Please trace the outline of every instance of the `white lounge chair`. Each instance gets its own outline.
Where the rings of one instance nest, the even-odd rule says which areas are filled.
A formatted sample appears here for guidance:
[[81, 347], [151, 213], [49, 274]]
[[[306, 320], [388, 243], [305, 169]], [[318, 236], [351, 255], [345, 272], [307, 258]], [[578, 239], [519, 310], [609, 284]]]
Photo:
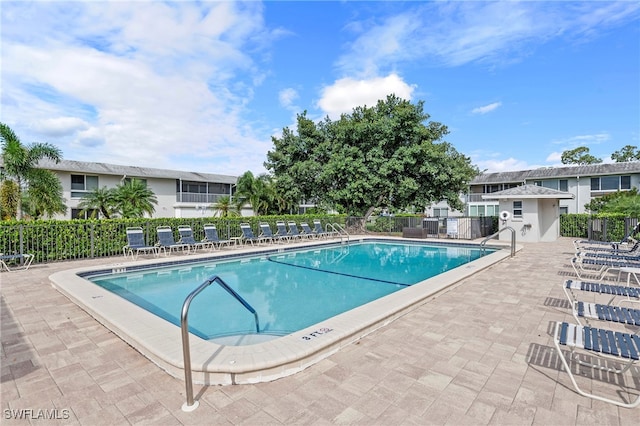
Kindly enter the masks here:
[[608, 296], [609, 300], [605, 303], [609, 305], [617, 298], [622, 298], [618, 305], [627, 301], [635, 302], [640, 301], [640, 287], [624, 286], [616, 284], [602, 283], [569, 279], [564, 282], [563, 289], [568, 298], [572, 303], [579, 300], [575, 292], [582, 292], [593, 293]]
[[205, 224], [203, 227], [205, 234], [205, 238], [201, 241], [206, 244], [210, 244], [212, 249], [216, 247], [219, 249], [225, 245], [229, 247], [231, 243], [231, 240], [221, 240], [218, 235], [216, 226], [213, 224]]
[[311, 239], [316, 238], [320, 238], [320, 236], [313, 230], [311, 228], [306, 222], [301, 222], [300, 226], [301, 226], [304, 235], [306, 235]]
[[636, 309], [612, 305], [591, 302], [575, 301], [572, 307], [574, 317], [579, 324], [583, 325], [581, 318], [589, 325], [591, 319], [603, 321], [608, 321], [631, 325], [640, 327], [640, 309]]
[[640, 268], [640, 262], [636, 261], [619, 259], [604, 259], [580, 256], [576, 256], [571, 259], [571, 264], [576, 274], [581, 280], [586, 279], [594, 279], [597, 281], [601, 280], [609, 273], [613, 271], [618, 271], [618, 281], [620, 278], [622, 268]]
[[157, 244], [158, 250], [162, 250], [166, 257], [168, 248], [170, 254], [174, 250], [181, 250], [188, 255], [190, 249], [189, 245], [184, 243], [179, 243], [175, 241], [172, 228], [168, 226], [158, 226], [157, 229], [158, 242]]
[[288, 223], [289, 231], [290, 236], [291, 235], [292, 239], [295, 238], [303, 239], [306, 238], [313, 238], [313, 236], [312, 235], [308, 235], [304, 233], [301, 233], [298, 228], [296, 223], [293, 221], [289, 221]]
[[277, 221], [276, 223], [277, 231], [275, 235], [276, 236], [282, 241], [286, 241], [287, 242], [291, 241], [291, 235], [287, 229], [286, 225], [284, 221]]
[[265, 222], [261, 222], [259, 226], [260, 226], [261, 232], [259, 236], [260, 237], [266, 238], [270, 241], [279, 243], [284, 241], [288, 241], [289, 237], [288, 235], [281, 235], [277, 233], [275, 234], [273, 233], [269, 224]]
[[[0, 253], [0, 271], [5, 269], [9, 272], [14, 271], [17, 269], [27, 270], [30, 266], [35, 256], [31, 254], [6, 254]], [[20, 265], [16, 266], [11, 269], [7, 264], [7, 262], [15, 262], [20, 261]]]
[[240, 226], [242, 233], [242, 243], [245, 244], [250, 241], [251, 245], [258, 244], [265, 242], [269, 242], [271, 239], [265, 236], [255, 236], [251, 227], [248, 223], [241, 223]]
[[157, 256], [158, 254], [158, 248], [155, 246], [150, 246], [146, 244], [142, 227], [129, 227], [126, 229], [127, 243], [123, 248], [123, 253], [126, 258], [130, 254], [134, 261], [140, 253], [151, 253]]
[[[583, 396], [628, 408], [634, 408], [640, 406], [640, 393], [634, 401], [625, 402], [608, 398], [584, 391], [578, 386], [569, 362], [567, 358], [574, 360], [582, 366], [603, 370], [611, 373], [622, 374], [629, 370], [631, 366], [640, 360], [640, 335], [618, 332], [607, 329], [588, 327], [562, 322], [557, 322], [555, 327], [554, 344], [560, 359], [576, 391]], [[623, 368], [618, 369], [588, 362], [576, 356], [576, 349], [593, 357], [601, 358], [623, 363]], [[569, 356], [563, 352], [562, 347], [569, 348], [570, 352]], [[593, 387], [597, 388], [595, 382]]]
[[178, 230], [180, 237], [178, 244], [187, 244], [191, 250], [192, 248], [195, 253], [199, 247], [203, 249], [210, 245], [205, 242], [200, 242], [196, 241], [191, 227], [187, 225], [178, 225]]

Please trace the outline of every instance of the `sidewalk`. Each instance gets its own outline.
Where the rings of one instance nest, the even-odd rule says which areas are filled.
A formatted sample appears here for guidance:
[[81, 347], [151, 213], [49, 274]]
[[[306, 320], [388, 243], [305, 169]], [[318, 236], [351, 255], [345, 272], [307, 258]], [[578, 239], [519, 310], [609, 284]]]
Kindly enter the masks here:
[[[1, 382], [2, 424], [62, 424], [103, 425], [139, 424], [184, 425], [341, 424], [380, 425], [416, 424], [459, 425], [596, 425], [637, 425], [640, 409], [624, 409], [577, 395], [566, 373], [562, 372], [552, 341], [552, 322], [572, 319], [561, 285], [563, 280], [574, 276], [569, 261], [574, 250], [570, 238], [551, 243], [526, 244], [517, 255], [469, 278], [448, 292], [298, 374], [272, 382], [252, 385], [194, 387], [200, 406], [191, 414], [180, 411], [185, 399], [184, 382], [165, 373], [51, 287], [47, 276], [59, 270], [106, 263], [104, 259], [35, 265], [26, 271], [0, 273], [2, 329]], [[625, 382], [622, 388], [606, 376], [590, 382], [612, 396], [618, 390], [640, 390], [640, 370], [634, 369], [634, 383]]]

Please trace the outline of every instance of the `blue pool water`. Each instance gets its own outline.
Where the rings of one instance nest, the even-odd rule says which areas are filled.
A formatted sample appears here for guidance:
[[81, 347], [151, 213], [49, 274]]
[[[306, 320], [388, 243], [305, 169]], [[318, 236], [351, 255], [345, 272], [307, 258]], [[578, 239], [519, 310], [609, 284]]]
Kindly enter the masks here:
[[[217, 275], [256, 310], [259, 317], [260, 333], [283, 335], [299, 330], [479, 258], [485, 253], [479, 249], [471, 247], [380, 242], [365, 242], [265, 255], [259, 257], [220, 261], [210, 260], [205, 263], [181, 264], [121, 274], [87, 277], [94, 283], [179, 326], [182, 305], [186, 297], [208, 278]], [[254, 316], [220, 286], [214, 284], [209, 286], [192, 301], [189, 311], [189, 324], [191, 332], [205, 339], [256, 333]]]

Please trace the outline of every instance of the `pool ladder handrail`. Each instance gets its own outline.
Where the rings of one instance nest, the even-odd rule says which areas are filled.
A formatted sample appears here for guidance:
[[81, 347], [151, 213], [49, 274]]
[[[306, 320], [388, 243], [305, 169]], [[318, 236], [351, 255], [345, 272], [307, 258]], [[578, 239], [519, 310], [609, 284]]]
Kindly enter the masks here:
[[511, 231], [512, 235], [511, 240], [511, 257], [515, 257], [516, 237], [516, 233], [515, 229], [509, 226], [505, 226], [493, 234], [489, 236], [482, 240], [480, 244], [481, 248], [484, 252], [487, 241], [499, 235], [502, 231], [507, 230], [507, 229]]
[[198, 287], [188, 295], [183, 304], [181, 314], [181, 329], [183, 350], [184, 368], [185, 375], [186, 397], [187, 401], [182, 406], [182, 411], [189, 412], [194, 410], [199, 406], [199, 401], [194, 401], [189, 340], [188, 319], [188, 311], [192, 300], [207, 287], [215, 282], [217, 283], [237, 300], [248, 310], [255, 315], [256, 333], [259, 333], [259, 321], [257, 313], [254, 308], [217, 275], [210, 277], [206, 280]]
[[[347, 236], [346, 237], [348, 243], [350, 238], [348, 233], [340, 224], [336, 223], [328, 223], [325, 227], [326, 232], [330, 232], [334, 234], [337, 234], [340, 238], [342, 244], [343, 236]], [[331, 228], [331, 231], [329, 231], [329, 228]]]

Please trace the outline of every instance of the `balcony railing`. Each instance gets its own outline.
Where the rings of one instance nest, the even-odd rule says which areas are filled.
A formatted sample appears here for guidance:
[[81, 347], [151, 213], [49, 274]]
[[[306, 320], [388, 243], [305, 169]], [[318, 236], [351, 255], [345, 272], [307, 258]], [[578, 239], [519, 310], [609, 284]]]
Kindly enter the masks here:
[[230, 196], [227, 194], [214, 194], [192, 193], [177, 193], [176, 196], [176, 201], [179, 202], [191, 203], [206, 204], [210, 204], [217, 203], [220, 198], [226, 196]]
[[489, 196], [490, 194], [479, 193], [476, 193], [472, 194], [467, 194], [464, 196], [465, 200], [465, 202], [469, 203], [470, 202], [484, 202], [489, 201], [482, 198], [484, 196]]

